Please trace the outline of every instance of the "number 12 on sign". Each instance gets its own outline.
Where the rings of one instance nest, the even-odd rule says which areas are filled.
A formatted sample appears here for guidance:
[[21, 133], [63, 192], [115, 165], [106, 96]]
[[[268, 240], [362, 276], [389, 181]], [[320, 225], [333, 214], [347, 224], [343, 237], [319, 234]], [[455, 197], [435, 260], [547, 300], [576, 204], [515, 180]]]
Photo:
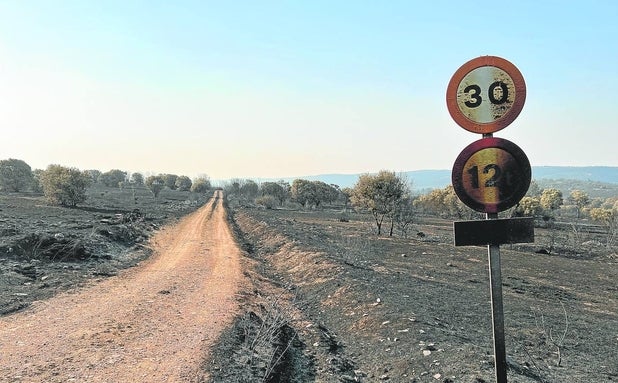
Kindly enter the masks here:
[[[484, 186], [487, 187], [496, 187], [501, 177], [502, 169], [496, 164], [488, 164], [483, 169], [483, 174], [487, 174], [493, 171], [493, 175], [485, 181]], [[478, 166], [474, 165], [467, 170], [470, 175], [472, 184], [472, 188], [479, 189], [479, 181]]]
[[529, 162], [522, 150], [510, 141], [493, 137], [478, 140], [471, 144], [462, 151], [455, 162], [452, 175], [453, 186], [458, 197], [468, 206], [477, 211], [488, 213], [496, 213], [507, 209], [513, 206], [524, 196], [528, 189], [531, 177], [531, 170]]

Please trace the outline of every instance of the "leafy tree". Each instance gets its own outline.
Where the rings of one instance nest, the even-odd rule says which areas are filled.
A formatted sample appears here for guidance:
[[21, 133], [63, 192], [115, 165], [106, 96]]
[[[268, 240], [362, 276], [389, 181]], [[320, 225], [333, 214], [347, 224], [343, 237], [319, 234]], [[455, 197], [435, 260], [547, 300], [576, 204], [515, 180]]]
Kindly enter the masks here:
[[434, 189], [429, 193], [421, 196], [414, 201], [414, 205], [419, 208], [428, 213], [444, 217], [449, 217], [464, 218], [466, 212], [471, 212], [473, 211], [460, 201], [456, 194], [452, 185], [449, 185], [442, 189]]
[[311, 206], [318, 207], [324, 203], [331, 203], [337, 200], [340, 191], [332, 185], [327, 184], [321, 181], [312, 181], [301, 179], [297, 179], [293, 181], [291, 189], [291, 198], [304, 206]]
[[139, 173], [140, 172], [136, 172], [131, 174], [130, 181], [136, 185], [140, 186], [144, 184], [144, 178], [143, 174]]
[[570, 194], [569, 200], [576, 206], [577, 210], [577, 218], [580, 219], [581, 212], [584, 208], [590, 204], [590, 198], [588, 194], [580, 190], [573, 190]]
[[335, 202], [338, 198], [340, 193], [338, 185], [331, 184], [327, 184], [321, 181], [313, 181], [314, 187], [316, 188], [316, 192], [318, 201], [318, 204], [331, 203]]
[[286, 198], [290, 198], [289, 197], [291, 190], [291, 186], [289, 182], [283, 180], [279, 180], [277, 183], [283, 188], [286, 194]]
[[207, 193], [211, 188], [211, 184], [209, 178], [206, 176], [202, 176], [197, 178], [193, 181], [193, 182], [191, 186], [191, 192], [198, 193]]
[[258, 197], [255, 201], [257, 205], [263, 206], [267, 209], [273, 209], [279, 202], [279, 200], [274, 196], [269, 194]]
[[225, 186], [225, 190], [226, 194], [235, 195], [240, 196], [240, 189], [243, 182], [242, 180], [238, 179], [232, 179], [230, 183]]
[[191, 179], [189, 177], [185, 176], [179, 176], [176, 181], [176, 188], [181, 191], [188, 191], [191, 189], [192, 183]]
[[33, 180], [32, 184], [31, 189], [34, 193], [43, 193], [42, 178], [44, 171], [43, 169], [35, 169], [33, 172]]
[[252, 200], [257, 197], [259, 191], [259, 187], [255, 181], [251, 180], [243, 180], [245, 181], [241, 183], [240, 190], [240, 195], [244, 198], [249, 199], [247, 200]]
[[176, 182], [178, 178], [178, 176], [173, 174], [163, 174], [162, 177], [164, 181], [164, 185], [170, 189], [172, 190], [176, 190]]
[[443, 189], [443, 204], [446, 210], [451, 217], [464, 218], [466, 212], [471, 212], [472, 210], [465, 205], [459, 198], [456, 194], [453, 185], [449, 185]]
[[341, 190], [341, 196], [343, 200], [345, 208], [346, 206], [346, 209], [350, 201], [351, 197], [353, 193], [353, 188], [347, 187], [342, 189]]
[[557, 189], [553, 188], [545, 189], [541, 192], [540, 202], [542, 207], [548, 211], [552, 212], [556, 210], [563, 205], [563, 196], [561, 191]]
[[127, 178], [127, 172], [117, 169], [113, 169], [109, 171], [101, 174], [99, 178], [100, 182], [104, 184], [105, 186], [110, 187], [120, 187], [120, 183], [125, 181]]
[[520, 201], [516, 209], [518, 215], [530, 217], [537, 217], [541, 215], [543, 211], [539, 197], [525, 196]]
[[287, 191], [282, 184], [275, 182], [265, 182], [260, 185], [260, 192], [261, 196], [272, 196], [277, 199], [280, 207], [286, 199], [288, 194]]
[[100, 180], [100, 179], [102, 172], [98, 170], [94, 169], [89, 169], [91, 170], [86, 170], [86, 173], [91, 177], [92, 183], [102, 182]]
[[44, 194], [50, 203], [73, 207], [80, 203], [85, 201], [87, 197], [86, 192], [92, 181], [89, 173], [81, 171], [75, 168], [64, 167], [59, 165], [51, 165], [41, 174], [41, 180]]
[[163, 190], [165, 186], [165, 181], [162, 175], [158, 175], [156, 176], [150, 176], [146, 178], [145, 183], [146, 187], [152, 192], [155, 198], [157, 198], [161, 190]]
[[23, 191], [33, 183], [33, 176], [31, 168], [24, 160], [15, 159], [0, 160], [0, 189], [4, 191], [17, 192]]
[[606, 227], [608, 233], [607, 240], [607, 247], [611, 247], [618, 233], [618, 202], [616, 202], [612, 208], [594, 208], [590, 210], [590, 217], [594, 220], [602, 224]]
[[304, 206], [312, 204], [315, 204], [315, 200], [318, 198], [315, 195], [315, 189], [312, 184], [311, 181], [302, 179], [296, 179], [292, 182], [291, 191], [291, 198], [298, 203]]
[[[382, 170], [376, 175], [364, 174], [360, 176], [353, 189], [352, 200], [353, 205], [369, 210], [373, 216], [377, 227], [377, 234], [380, 235], [384, 219], [389, 216], [391, 217], [402, 198], [406, 196], [408, 189], [405, 181], [393, 172]], [[390, 236], [392, 236], [393, 224], [391, 224]]]

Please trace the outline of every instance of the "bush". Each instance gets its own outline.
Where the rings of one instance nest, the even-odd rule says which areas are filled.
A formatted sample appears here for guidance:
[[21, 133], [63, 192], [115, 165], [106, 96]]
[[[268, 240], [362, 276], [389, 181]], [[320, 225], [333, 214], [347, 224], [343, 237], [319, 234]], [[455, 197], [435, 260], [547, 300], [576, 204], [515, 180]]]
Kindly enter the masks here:
[[176, 190], [176, 182], [178, 178], [178, 176], [174, 174], [164, 174], [160, 176], [162, 177], [164, 181], [164, 185], [168, 187], [171, 190]]
[[205, 177], [201, 177], [196, 179], [195, 179], [191, 186], [191, 187], [190, 191], [196, 193], [207, 193], [211, 188], [211, 184], [209, 179]]
[[33, 172], [33, 181], [31, 187], [32, 192], [40, 194], [44, 193], [43, 192], [42, 179], [42, 175], [43, 175], [45, 171], [41, 169], [35, 169]]
[[103, 173], [99, 176], [99, 181], [103, 183], [106, 187], [120, 187], [120, 183], [125, 181], [127, 177], [127, 172], [116, 169], [109, 170], [110, 171]]
[[86, 190], [91, 183], [91, 179], [90, 175], [75, 168], [70, 168], [57, 165], [50, 165], [41, 176], [41, 181], [44, 195], [50, 203], [65, 206], [74, 206], [86, 200]]
[[22, 191], [32, 184], [33, 180], [33, 175], [30, 166], [22, 160], [14, 159], [0, 160], [0, 189], [4, 191], [17, 192]]
[[156, 199], [157, 197], [160, 192], [165, 186], [165, 181], [163, 177], [164, 176], [159, 175], [157, 176], [150, 176], [145, 180], [145, 184], [148, 188], [153, 194]]
[[271, 195], [265, 195], [255, 199], [255, 203], [258, 205], [263, 206], [267, 209], [272, 209], [276, 206], [278, 205], [278, 199], [275, 197]]
[[130, 178], [130, 182], [136, 184], [134, 185], [142, 186], [144, 183], [144, 176], [140, 173], [135, 172], [137, 173], [132, 173]]
[[192, 183], [191, 179], [189, 177], [185, 176], [179, 176], [176, 181], [176, 188], [181, 191], [188, 191], [191, 189]]

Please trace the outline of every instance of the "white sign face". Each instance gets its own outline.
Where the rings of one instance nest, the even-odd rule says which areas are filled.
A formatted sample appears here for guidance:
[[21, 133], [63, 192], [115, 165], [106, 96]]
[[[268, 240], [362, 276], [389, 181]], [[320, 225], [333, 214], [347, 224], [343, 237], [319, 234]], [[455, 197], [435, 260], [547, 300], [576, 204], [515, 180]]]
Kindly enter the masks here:
[[522, 110], [526, 96], [526, 90], [524, 78], [516, 67], [507, 60], [493, 56], [482, 56], [469, 61], [459, 68], [448, 83], [446, 98], [448, 110], [455, 122], [465, 129], [474, 133], [489, 134], [500, 130], [512, 123]]
[[462, 114], [475, 123], [485, 124], [493, 122], [501, 118], [510, 110], [513, 105], [516, 98], [516, 91], [514, 81], [506, 72], [499, 68], [490, 66], [486, 66], [475, 69], [467, 74], [458, 85], [457, 94], [457, 104]]

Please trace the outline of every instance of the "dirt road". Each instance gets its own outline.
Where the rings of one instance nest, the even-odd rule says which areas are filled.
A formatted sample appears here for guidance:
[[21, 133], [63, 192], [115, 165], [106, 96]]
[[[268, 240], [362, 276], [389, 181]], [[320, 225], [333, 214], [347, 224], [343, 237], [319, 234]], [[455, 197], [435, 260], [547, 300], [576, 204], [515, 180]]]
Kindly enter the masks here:
[[37, 302], [26, 311], [0, 319], [0, 382], [190, 382], [203, 380], [200, 366], [209, 349], [225, 326], [229, 324], [238, 309], [235, 297], [242, 279], [239, 253], [226, 220], [220, 192], [216, 193], [209, 203], [177, 224], [158, 233], [154, 239], [155, 255], [141, 265], [118, 275], [70, 293], [65, 293], [47, 301]]

